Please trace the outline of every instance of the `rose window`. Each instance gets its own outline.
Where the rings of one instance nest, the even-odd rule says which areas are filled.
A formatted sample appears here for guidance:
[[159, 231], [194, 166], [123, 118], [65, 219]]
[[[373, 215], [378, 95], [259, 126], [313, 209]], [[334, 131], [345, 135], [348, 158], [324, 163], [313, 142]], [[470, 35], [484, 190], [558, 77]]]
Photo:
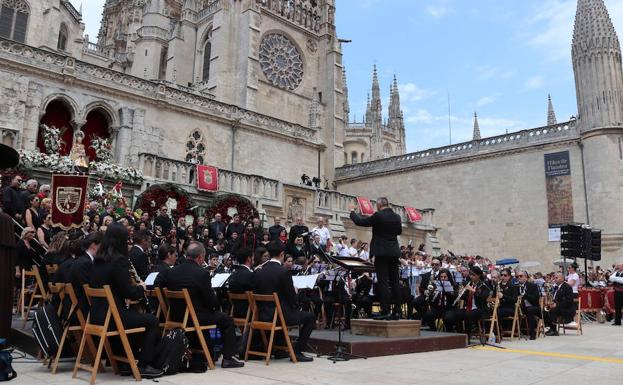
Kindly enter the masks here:
[[303, 63], [301, 54], [293, 43], [286, 36], [276, 33], [272, 33], [264, 36], [260, 45], [259, 58], [261, 68], [269, 82], [277, 87], [289, 90], [295, 90], [300, 84], [303, 77]]

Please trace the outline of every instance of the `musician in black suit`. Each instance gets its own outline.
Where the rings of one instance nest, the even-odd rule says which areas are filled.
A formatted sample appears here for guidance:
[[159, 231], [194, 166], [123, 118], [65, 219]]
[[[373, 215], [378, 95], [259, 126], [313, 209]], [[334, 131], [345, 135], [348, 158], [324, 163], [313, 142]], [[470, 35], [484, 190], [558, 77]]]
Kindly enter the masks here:
[[401, 217], [390, 208], [387, 198], [381, 197], [376, 202], [377, 210], [371, 217], [362, 217], [355, 212], [355, 207], [351, 206], [350, 218], [358, 226], [372, 227], [372, 239], [370, 243], [371, 248], [370, 253], [374, 257], [374, 261], [378, 283], [375, 288], [378, 297], [381, 304], [381, 313], [378, 319], [390, 319], [390, 300], [389, 294], [390, 288], [392, 292], [391, 301], [394, 305], [394, 313], [391, 318], [398, 318], [397, 314], [400, 308], [399, 259], [401, 252], [397, 237], [402, 233], [402, 224]]
[[[253, 252], [249, 249], [243, 248], [238, 250], [236, 254], [237, 264], [234, 271], [228, 280], [230, 292], [236, 294], [242, 294], [248, 291], [253, 291], [254, 287], [253, 256]], [[248, 303], [244, 302], [234, 302], [234, 317], [241, 318], [245, 317], [248, 309]]]
[[550, 328], [546, 335], [551, 336], [558, 336], [557, 328], [555, 324], [557, 319], [561, 317], [564, 323], [570, 322], [573, 318], [576, 312], [577, 306], [574, 300], [574, 295], [572, 287], [565, 282], [565, 278], [563, 273], [559, 272], [555, 274], [555, 282], [556, 284], [553, 289], [552, 299], [552, 303], [548, 304], [548, 310], [544, 314], [545, 325]]
[[495, 287], [495, 295], [499, 298], [498, 315], [499, 319], [514, 316], [515, 308], [518, 296], [517, 287], [513, 283], [510, 268], [505, 268], [501, 270], [500, 276], [501, 278], [499, 285], [499, 289]]
[[[105, 285], [109, 285], [121, 318], [124, 327], [128, 329], [144, 327], [145, 331], [141, 336], [140, 352], [136, 355], [141, 376], [145, 378], [152, 378], [161, 376], [163, 371], [152, 368], [151, 364], [155, 357], [156, 347], [159, 341], [159, 321], [154, 315], [142, 313], [126, 308], [125, 299], [138, 300], [144, 297], [145, 283], [140, 282], [133, 286], [129, 272], [130, 266], [127, 253], [128, 232], [122, 224], [112, 223], [108, 227], [103, 237], [99, 248], [95, 256], [90, 278], [90, 287], [95, 288], [101, 288]], [[95, 298], [90, 309], [91, 320], [98, 324], [103, 324], [108, 308], [107, 299]], [[114, 338], [112, 342], [118, 342]], [[139, 345], [134, 342], [133, 346]]]
[[[433, 284], [438, 278], [441, 266], [441, 261], [437, 258], [433, 258], [431, 261], [431, 271], [420, 275], [419, 295], [415, 297], [408, 307], [408, 318], [422, 319], [427, 312], [429, 304], [428, 298], [424, 297], [424, 293], [430, 284]], [[411, 313], [414, 307], [417, 313], [415, 316]]]
[[[291, 275], [283, 265], [285, 254], [285, 247], [279, 242], [272, 241], [268, 246], [268, 250], [270, 254], [271, 258], [263, 267], [255, 272], [255, 286], [254, 293], [266, 295], [278, 294], [285, 321], [288, 326], [299, 326], [299, 338], [294, 349], [298, 362], [306, 362], [313, 361], [313, 358], [303, 355], [303, 350], [307, 345], [308, 340], [315, 325], [315, 318], [312, 313], [299, 311], [296, 291], [295, 291]], [[266, 303], [259, 307], [260, 315], [260, 319], [267, 321], [272, 320], [275, 309], [273, 304]]]
[[86, 317], [89, 310], [89, 305], [84, 293], [83, 285], [90, 282], [91, 269], [96, 255], [102, 240], [102, 232], [96, 232], [91, 234], [90, 234], [82, 241], [82, 245], [85, 252], [74, 260], [69, 273], [69, 282], [71, 283], [78, 300], [78, 305]]
[[158, 250], [158, 263], [152, 267], [151, 272], [155, 272], [160, 273], [169, 269], [176, 265], [177, 259], [177, 251], [174, 247], [167, 244], [161, 245]]
[[142, 231], [138, 231], [134, 236], [135, 245], [129, 250], [129, 257], [139, 276], [142, 280], [145, 280], [150, 271], [149, 262], [149, 257], [148, 253], [151, 247], [151, 236], [148, 231], [144, 230]]
[[487, 299], [491, 292], [484, 282], [484, 278], [482, 270], [476, 266], [472, 266], [469, 271], [469, 282], [465, 284], [463, 293], [461, 297], [463, 301], [463, 308], [459, 309], [452, 309], [447, 311], [444, 317], [444, 324], [447, 332], [453, 332], [456, 327], [460, 325], [461, 321], [465, 321], [465, 328], [464, 333], [471, 335], [472, 325], [490, 312], [487, 305]]
[[[244, 363], [238, 361], [233, 357], [236, 352], [235, 326], [232, 318], [228, 315], [219, 311], [220, 304], [211, 284], [210, 272], [201, 267], [205, 261], [206, 250], [202, 243], [194, 241], [188, 245], [186, 256], [189, 262], [177, 266], [164, 273], [159, 274], [157, 278], [157, 284], [170, 290], [179, 291], [187, 288], [199, 321], [201, 325], [210, 325], [215, 324], [222, 334], [223, 344], [223, 359], [220, 365], [224, 368], [235, 368], [244, 366]], [[185, 309], [182, 303], [176, 301], [171, 304], [171, 314], [183, 315]], [[209, 334], [206, 330], [205, 334], [209, 339]]]
[[528, 281], [528, 273], [525, 271], [520, 271], [517, 275], [519, 283], [517, 286], [518, 291], [518, 295], [522, 297], [521, 306], [520, 304], [523, 314], [527, 317], [529, 336], [530, 340], [536, 340], [536, 332], [537, 318], [541, 318], [540, 299], [540, 292], [537, 284]]

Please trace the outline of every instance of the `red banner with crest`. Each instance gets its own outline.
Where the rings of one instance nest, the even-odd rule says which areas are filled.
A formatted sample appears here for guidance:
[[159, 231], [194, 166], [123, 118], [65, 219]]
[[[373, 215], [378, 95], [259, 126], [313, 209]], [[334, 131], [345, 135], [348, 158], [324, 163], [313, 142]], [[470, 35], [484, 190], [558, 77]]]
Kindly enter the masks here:
[[368, 198], [362, 197], [357, 197], [357, 200], [359, 208], [361, 215], [367, 215], [365, 216], [373, 215], [375, 210], [371, 202]]
[[88, 190], [88, 175], [53, 175], [51, 184], [52, 194], [52, 211], [51, 213], [53, 226], [58, 226], [64, 230], [68, 230], [72, 228], [79, 228], [82, 224], [84, 216], [86, 202]]
[[422, 216], [419, 212], [419, 211], [414, 208], [410, 207], [405, 207], [405, 210], [409, 221], [413, 223], [422, 220]]
[[218, 191], [218, 170], [215, 166], [201, 165], [197, 165], [197, 186], [198, 190], [202, 191], [206, 191], [213, 192]]

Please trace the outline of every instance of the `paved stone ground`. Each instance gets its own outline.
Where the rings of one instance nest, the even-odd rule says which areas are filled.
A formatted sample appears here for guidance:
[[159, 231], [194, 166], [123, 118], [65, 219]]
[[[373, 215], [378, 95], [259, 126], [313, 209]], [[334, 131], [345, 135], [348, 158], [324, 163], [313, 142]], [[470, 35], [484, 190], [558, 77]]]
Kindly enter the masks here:
[[[570, 335], [527, 341], [503, 342], [507, 350], [474, 348], [374, 358], [333, 364], [325, 359], [317, 359], [311, 363], [292, 364], [286, 360], [272, 361], [268, 367], [254, 360], [241, 369], [224, 370], [220, 368], [203, 374], [183, 374], [157, 379], [161, 385], [180, 384], [186, 385], [199, 384], [266, 385], [289, 384], [305, 385], [318, 384], [336, 385], [345, 384], [382, 384], [386, 385], [407, 384], [498, 385], [529, 384], [549, 385], [566, 383], [600, 385], [621, 384], [623, 377], [623, 327], [615, 327], [608, 325], [591, 324], [585, 325], [584, 336]], [[80, 379], [71, 380], [71, 364], [65, 363], [59, 373], [53, 377], [39, 362], [19, 362], [14, 365], [20, 376], [11, 384], [53, 385], [58, 384], [87, 384], [87, 372], [80, 372]], [[128, 377], [119, 377], [108, 372], [98, 375], [97, 384], [120, 384], [135, 382]], [[151, 380], [142, 380], [147, 384]]]

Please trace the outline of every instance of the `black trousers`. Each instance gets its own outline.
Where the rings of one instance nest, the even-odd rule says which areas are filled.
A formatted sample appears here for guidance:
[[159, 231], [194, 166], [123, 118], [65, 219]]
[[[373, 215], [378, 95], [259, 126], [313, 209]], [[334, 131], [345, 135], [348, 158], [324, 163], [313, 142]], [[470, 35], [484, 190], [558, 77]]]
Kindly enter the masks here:
[[365, 313], [368, 318], [371, 315], [372, 311], [373, 297], [367, 294], [360, 294], [355, 296], [354, 301], [354, 302], [358, 309], [362, 309]]
[[431, 330], [436, 330], [436, 320], [444, 317], [447, 309], [443, 307], [431, 307], [424, 315], [422, 319], [422, 324], [429, 326]]
[[554, 330], [556, 327], [555, 323], [558, 318], [561, 317], [565, 323], [570, 322], [573, 318], [576, 312], [576, 306], [574, 303], [574, 306], [570, 308], [560, 308], [556, 307], [544, 313], [544, 321], [546, 325]]
[[[394, 312], [398, 312], [401, 301], [400, 296], [399, 273], [399, 263], [398, 258], [394, 257], [380, 256], [375, 256], [375, 266], [377, 278], [377, 283], [375, 289], [378, 298], [381, 304], [381, 313], [385, 315], [390, 313], [390, 303], [395, 305]], [[391, 289], [391, 299], [390, 296], [390, 287]]]
[[528, 325], [528, 330], [530, 335], [534, 335], [536, 332], [537, 318], [540, 318], [541, 314], [540, 307], [536, 306], [528, 306], [523, 309], [523, 311], [526, 317]]
[[474, 323], [483, 318], [488, 313], [483, 310], [479, 309], [475, 309], [469, 312], [464, 309], [452, 309], [447, 311], [444, 317], [444, 324], [447, 332], [453, 332], [459, 328], [462, 321], [465, 321], [465, 330], [461, 330], [467, 334], [471, 334], [472, 328]]
[[[416, 311], [415, 319], [423, 319], [425, 315], [427, 312], [428, 306], [427, 301], [424, 295], [420, 295], [416, 297], [415, 297], [411, 303], [411, 308], [414, 308]], [[411, 315], [411, 311], [409, 312], [410, 314], [408, 315]]]
[[[160, 338], [159, 321], [154, 315], [150, 314], [139, 313], [135, 311], [124, 309], [119, 309], [120, 315], [124, 328], [129, 329], [134, 328], [145, 327], [146, 331], [142, 334], [130, 335], [128, 337], [132, 346], [141, 345], [140, 352], [136, 356], [139, 367], [144, 367], [151, 364], [155, 357], [156, 349]], [[114, 348], [115, 344], [110, 344], [113, 346], [113, 350], [118, 351]], [[137, 340], [142, 337], [141, 343]], [[118, 340], [116, 337], [113, 341]]]
[[[223, 312], [215, 311], [213, 312], [203, 312], [197, 313], [197, 317], [201, 325], [206, 325], [215, 324], [219, 330], [222, 336], [223, 346], [222, 354], [224, 359], [231, 359], [236, 352], [237, 347], [236, 345], [235, 326], [232, 318]], [[204, 332], [204, 337], [209, 341], [209, 329]]]
[[352, 301], [349, 299], [341, 299], [341, 309], [336, 305], [334, 305], [338, 303], [335, 295], [329, 293], [325, 295], [324, 299], [325, 313], [327, 320], [328, 326], [334, 327], [336, 323], [334, 319], [334, 314], [337, 309], [337, 316], [341, 316], [345, 318], [345, 325], [349, 327], [352, 314]]
[[623, 304], [623, 291], [616, 291], [615, 289], [614, 296], [615, 314], [615, 318], [614, 323], [618, 325], [621, 325], [621, 321]]
[[297, 353], [301, 353], [307, 345], [310, 336], [316, 324], [316, 319], [314, 314], [310, 312], [294, 311], [283, 312], [285, 321], [288, 326], [299, 326], [299, 337], [297, 342], [294, 347], [294, 351]]

